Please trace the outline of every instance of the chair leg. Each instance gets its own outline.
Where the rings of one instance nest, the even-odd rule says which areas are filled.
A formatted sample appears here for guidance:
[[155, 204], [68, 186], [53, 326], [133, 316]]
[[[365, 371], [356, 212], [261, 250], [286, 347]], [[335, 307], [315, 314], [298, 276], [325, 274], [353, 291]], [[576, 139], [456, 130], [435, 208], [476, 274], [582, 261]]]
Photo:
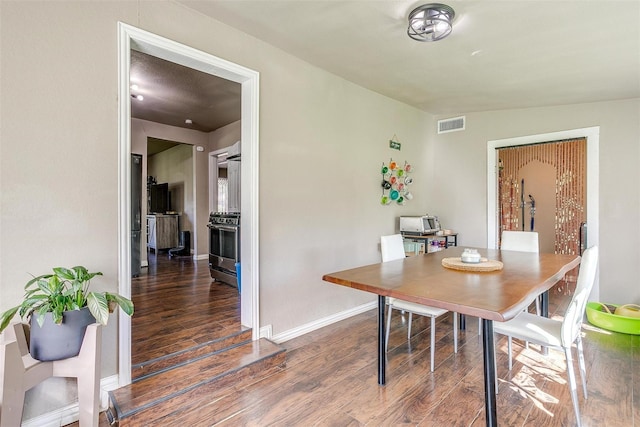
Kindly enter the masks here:
[[386, 329], [385, 348], [385, 353], [387, 352], [390, 333], [390, 328], [391, 318], [393, 310], [392, 306], [388, 306], [387, 321]]
[[407, 339], [409, 345], [410, 343], [411, 332], [412, 322], [412, 313], [410, 312], [409, 313], [408, 328]]
[[435, 371], [434, 370], [434, 363], [435, 343], [435, 317], [431, 317], [431, 372]]
[[21, 425], [25, 393], [25, 388], [23, 384], [23, 377], [25, 373], [21, 355], [16, 340], [0, 345], [0, 387], [0, 427], [13, 427]]
[[494, 345], [494, 349], [493, 347], [494, 355], [494, 374], [495, 390], [496, 396], [498, 393], [498, 382], [497, 367], [497, 363], [496, 344], [497, 340], [495, 339], [496, 337], [494, 333], [494, 341], [493, 339]]
[[568, 347], [564, 349], [565, 353], [567, 367], [567, 371], [569, 379], [569, 383], [572, 401], [575, 415], [578, 427], [581, 427], [581, 421], [579, 409], [579, 404], [577, 394], [577, 388], [576, 381], [571, 352], [571, 347]]
[[79, 400], [79, 424], [83, 427], [87, 426], [94, 427], [99, 427], [99, 404], [100, 398], [99, 377], [87, 375], [88, 376], [78, 376], [77, 379], [78, 394]]
[[53, 376], [64, 377], [73, 377], [77, 378], [78, 401], [79, 411], [79, 423], [81, 427], [98, 427], [99, 421], [100, 383], [102, 329], [101, 325], [94, 323], [87, 327], [80, 352], [76, 357], [52, 362], [53, 366]]
[[458, 353], [458, 314], [459, 313], [453, 312], [453, 322], [454, 342], [454, 353]]
[[81, 351], [78, 356], [78, 361], [76, 369], [79, 369], [77, 376], [77, 385], [79, 401], [79, 423], [84, 427], [90, 426], [95, 427], [99, 426], [100, 377], [101, 363], [101, 342], [102, 328], [98, 325], [94, 324], [87, 327]]
[[510, 336], [508, 336], [508, 355], [509, 367], [509, 371], [513, 370], [512, 369], [512, 337]]
[[587, 380], [585, 363], [583, 351], [583, 347], [580, 335], [578, 335], [576, 343], [578, 351], [578, 358], [580, 371], [580, 375], [583, 387], [584, 397], [587, 400], [587, 391], [586, 378]]
[[482, 333], [482, 319], [480, 318], [478, 318], [478, 335], [481, 335]]
[[[536, 297], [535, 301], [536, 309], [536, 313], [539, 317], [540, 313], [540, 305], [539, 298], [541, 297]], [[529, 342], [525, 340], [525, 348], [528, 349], [529, 349]], [[523, 311], [529, 313], [529, 307], [526, 307], [528, 308]]]
[[3, 416], [0, 420], [0, 426], [5, 427], [13, 427], [21, 425], [23, 407], [24, 403], [25, 393], [13, 392], [8, 396], [2, 399], [4, 407], [1, 414]]

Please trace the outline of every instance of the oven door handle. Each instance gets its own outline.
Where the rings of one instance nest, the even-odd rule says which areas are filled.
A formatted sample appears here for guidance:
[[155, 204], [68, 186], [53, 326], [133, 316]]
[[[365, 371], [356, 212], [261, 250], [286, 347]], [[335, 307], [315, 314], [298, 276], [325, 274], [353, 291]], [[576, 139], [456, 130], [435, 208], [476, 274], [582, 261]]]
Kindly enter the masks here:
[[215, 229], [225, 231], [236, 232], [238, 229], [238, 227], [231, 226], [227, 226], [213, 225], [208, 224], [207, 226], [212, 229]]

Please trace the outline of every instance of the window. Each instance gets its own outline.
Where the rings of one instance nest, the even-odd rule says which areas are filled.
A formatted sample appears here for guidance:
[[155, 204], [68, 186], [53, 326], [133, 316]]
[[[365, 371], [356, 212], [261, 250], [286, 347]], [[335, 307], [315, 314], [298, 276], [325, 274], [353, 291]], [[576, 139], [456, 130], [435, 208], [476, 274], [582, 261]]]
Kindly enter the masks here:
[[228, 182], [227, 178], [218, 177], [218, 197], [217, 212], [228, 212]]

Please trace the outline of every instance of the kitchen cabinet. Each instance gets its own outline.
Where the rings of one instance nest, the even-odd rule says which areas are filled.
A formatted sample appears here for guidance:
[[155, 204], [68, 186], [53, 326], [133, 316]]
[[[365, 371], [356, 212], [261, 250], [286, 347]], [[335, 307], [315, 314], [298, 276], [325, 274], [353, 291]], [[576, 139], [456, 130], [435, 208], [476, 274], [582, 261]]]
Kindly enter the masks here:
[[178, 246], [179, 234], [179, 215], [170, 215], [156, 214], [154, 215], [147, 215], [147, 234], [148, 240], [147, 244], [148, 248], [155, 250], [168, 249], [174, 248]]

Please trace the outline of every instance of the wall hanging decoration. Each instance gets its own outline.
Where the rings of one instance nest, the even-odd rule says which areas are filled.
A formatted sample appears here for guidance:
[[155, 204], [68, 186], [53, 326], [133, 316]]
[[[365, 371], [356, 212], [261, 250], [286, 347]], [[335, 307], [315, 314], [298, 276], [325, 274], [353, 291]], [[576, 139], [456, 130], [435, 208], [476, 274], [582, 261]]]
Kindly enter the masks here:
[[394, 133], [394, 135], [389, 142], [389, 147], [393, 149], [395, 149], [399, 151], [401, 150], [401, 144], [397, 139], [396, 135]]
[[381, 168], [382, 180], [381, 186], [382, 190], [382, 196], [380, 200], [382, 205], [388, 205], [394, 202], [400, 205], [404, 205], [406, 201], [413, 199], [413, 196], [409, 189], [414, 180], [409, 175], [412, 170], [411, 165], [405, 161], [403, 165], [395, 161], [391, 158], [388, 164], [383, 163]]

